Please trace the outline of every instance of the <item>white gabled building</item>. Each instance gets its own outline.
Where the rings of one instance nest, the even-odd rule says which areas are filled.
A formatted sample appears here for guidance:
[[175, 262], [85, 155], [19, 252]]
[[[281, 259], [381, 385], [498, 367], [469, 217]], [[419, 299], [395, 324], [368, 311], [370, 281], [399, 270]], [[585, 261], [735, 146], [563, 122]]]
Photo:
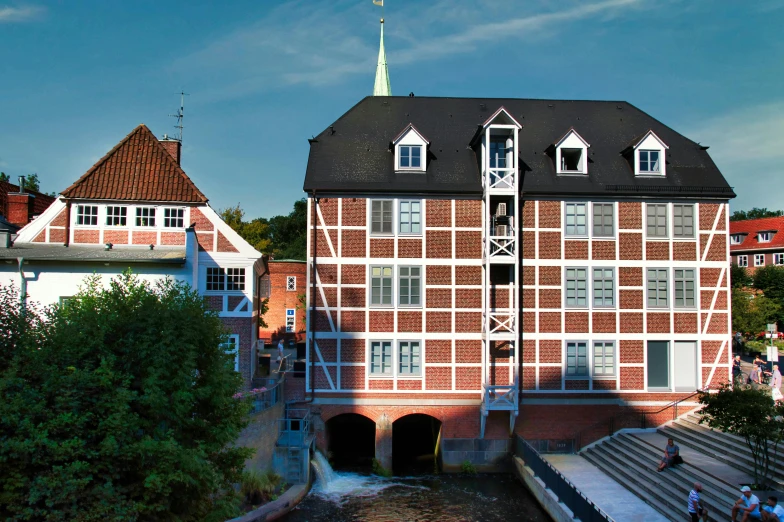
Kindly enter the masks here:
[[211, 308], [217, 311], [231, 334], [230, 339], [237, 354], [236, 367], [249, 384], [255, 372], [255, 351], [258, 335], [258, 282], [263, 270], [261, 255], [222, 220], [180, 166], [181, 142], [174, 140], [158, 140], [145, 125], [139, 125], [72, 185], [36, 219], [20, 230], [12, 242], [8, 234], [0, 233], [0, 285], [15, 284], [31, 300], [45, 305], [59, 302], [76, 294], [85, 277], [97, 273], [105, 284], [128, 268], [144, 279], [152, 281], [167, 277], [186, 282], [205, 296]]

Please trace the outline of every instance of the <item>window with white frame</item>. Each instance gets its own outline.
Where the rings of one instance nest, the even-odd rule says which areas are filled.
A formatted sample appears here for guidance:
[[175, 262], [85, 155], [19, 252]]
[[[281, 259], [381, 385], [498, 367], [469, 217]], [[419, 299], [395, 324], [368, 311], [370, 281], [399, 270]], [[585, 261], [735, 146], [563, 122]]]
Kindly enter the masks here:
[[756, 267], [760, 266], [764, 266], [765, 262], [764, 261], [764, 254], [754, 254], [754, 266]]
[[601, 342], [594, 342], [593, 347], [593, 378], [610, 377], [615, 376], [615, 343], [603, 341]]
[[587, 307], [587, 268], [566, 268], [566, 306], [582, 308]]
[[588, 360], [587, 346], [587, 342], [583, 341], [569, 341], [566, 346], [566, 360], [567, 364], [566, 373], [566, 377], [587, 377], [588, 373], [587, 358]]
[[694, 238], [694, 205], [688, 204], [673, 204], [673, 236], [676, 238]]
[[775, 265], [784, 265], [784, 253], [774, 253], [773, 256], [773, 261]]
[[737, 245], [742, 243], [743, 241], [744, 235], [742, 234], [734, 234], [730, 236], [730, 243], [733, 245]]
[[587, 151], [589, 144], [572, 128], [564, 137], [555, 144], [556, 151], [555, 156], [557, 170], [557, 174], [587, 174]]
[[296, 280], [297, 280], [296, 276], [287, 276], [286, 281], [286, 291], [296, 291], [297, 287], [297, 285]]
[[419, 376], [421, 373], [421, 360], [420, 341], [400, 341], [398, 344], [398, 361], [399, 359], [398, 374], [401, 376]]
[[400, 145], [398, 148], [398, 167], [400, 170], [411, 169], [415, 169], [420, 170], [422, 166], [423, 147], [419, 145]]
[[393, 266], [373, 266], [370, 268], [371, 274], [371, 291], [370, 302], [371, 306], [393, 306], [392, 296], [393, 274]]
[[513, 167], [507, 159], [509, 154], [512, 149], [512, 142], [505, 137], [501, 136], [492, 136], [490, 140], [490, 145], [489, 158], [490, 168], [496, 168], [500, 169]]
[[565, 208], [565, 236], [586, 236], [587, 234], [586, 203], [566, 203]]
[[769, 231], [764, 231], [766, 232], [760, 232], [758, 235], [758, 242], [762, 243], [766, 243], [771, 241], [772, 240], [773, 232]]
[[393, 200], [371, 200], [371, 234], [393, 234]]
[[221, 344], [221, 348], [228, 354], [233, 354], [234, 358], [234, 371], [239, 373], [239, 358], [239, 335], [234, 334], [226, 337], [226, 341]]
[[76, 221], [76, 225], [85, 226], [97, 226], [98, 222], [98, 206], [92, 205], [77, 205]]
[[680, 308], [694, 308], [696, 303], [695, 298], [695, 269], [674, 269], [674, 306]]
[[399, 304], [402, 306], [421, 306], [421, 267], [417, 266], [400, 266], [398, 269], [399, 291]]
[[156, 227], [156, 211], [155, 207], [136, 207], [136, 212], [135, 227]]
[[206, 267], [206, 291], [243, 291], [245, 288], [245, 268], [234, 268]]
[[647, 271], [647, 289], [648, 293], [647, 302], [649, 308], [666, 308], [668, 305], [668, 269], [655, 269], [649, 268]]
[[286, 309], [286, 332], [291, 333], [295, 331], [295, 309]]
[[738, 255], [737, 258], [737, 265], [740, 267], [748, 267], [748, 256], [746, 255]]
[[593, 235], [596, 237], [610, 237], [614, 236], [614, 203], [593, 203]]
[[371, 341], [370, 346], [370, 376], [392, 376], [392, 341]]
[[127, 226], [127, 206], [110, 206], [112, 205], [106, 207], [106, 226], [117, 226], [122, 227]]
[[614, 268], [593, 268], [593, 303], [594, 307], [614, 307]]
[[658, 174], [661, 172], [660, 165], [660, 151], [656, 150], [639, 150], [639, 173], [654, 173]]
[[399, 200], [399, 225], [398, 232], [401, 234], [421, 234], [421, 200]]
[[184, 208], [168, 207], [163, 209], [164, 213], [164, 228], [184, 228]]
[[650, 238], [668, 238], [667, 227], [667, 204], [646, 204], [647, 220], [647, 236]]

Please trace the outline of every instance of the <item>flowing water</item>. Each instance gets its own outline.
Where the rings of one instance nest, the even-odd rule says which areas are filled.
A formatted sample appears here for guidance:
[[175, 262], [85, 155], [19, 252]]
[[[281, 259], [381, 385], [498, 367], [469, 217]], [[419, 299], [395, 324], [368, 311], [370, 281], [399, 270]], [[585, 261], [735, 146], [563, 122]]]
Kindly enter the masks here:
[[316, 451], [312, 463], [317, 477], [310, 495], [282, 520], [289, 522], [319, 522], [366, 521], [370, 522], [425, 521], [455, 522], [470, 521], [503, 521], [550, 522], [550, 518], [541, 508], [532, 496], [516, 478], [508, 474], [497, 474], [468, 476], [449, 474], [386, 478], [361, 473], [333, 471], [325, 457]]

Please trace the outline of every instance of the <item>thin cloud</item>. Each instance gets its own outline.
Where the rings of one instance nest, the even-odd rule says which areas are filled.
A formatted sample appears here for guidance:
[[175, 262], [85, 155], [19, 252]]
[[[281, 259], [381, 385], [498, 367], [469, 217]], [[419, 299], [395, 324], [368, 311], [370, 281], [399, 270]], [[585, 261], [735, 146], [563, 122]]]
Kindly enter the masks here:
[[38, 6], [22, 6], [18, 7], [0, 6], [0, 23], [10, 23], [31, 21], [37, 19], [45, 13], [45, 8]]
[[[273, 10], [262, 20], [233, 32], [174, 62], [171, 72], [195, 86], [209, 99], [225, 99], [296, 85], [315, 87], [338, 84], [350, 76], [372, 72], [376, 61], [378, 27], [365, 4], [343, 2], [289, 2]], [[608, 19], [627, 14], [630, 9], [643, 7], [643, 0], [605, 0], [591, 3], [573, 2], [563, 9], [505, 19], [497, 15], [491, 2], [485, 8], [469, 1], [443, 0], [439, 2], [416, 4], [405, 11], [388, 13], [388, 18], [394, 16], [395, 24], [387, 28], [387, 51], [391, 62], [398, 66], [430, 61], [475, 50], [480, 44], [549, 37], [569, 23], [590, 18]]]

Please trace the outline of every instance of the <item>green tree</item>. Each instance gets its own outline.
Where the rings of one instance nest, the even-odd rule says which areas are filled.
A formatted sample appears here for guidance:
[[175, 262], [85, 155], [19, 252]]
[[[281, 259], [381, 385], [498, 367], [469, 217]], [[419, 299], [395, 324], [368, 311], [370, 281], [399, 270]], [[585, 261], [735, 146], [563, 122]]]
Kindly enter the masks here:
[[0, 463], [0, 519], [50, 521], [224, 520], [237, 514], [237, 496], [232, 486], [239, 481], [245, 460], [253, 451], [232, 445], [246, 422], [247, 404], [233, 397], [243, 382], [234, 370], [233, 356], [220, 347], [225, 338], [220, 320], [199, 295], [184, 284], [166, 281], [151, 285], [126, 272], [104, 289], [96, 278], [87, 279], [84, 289], [66, 304], [42, 309], [21, 307], [17, 290], [0, 287], [0, 422]]
[[749, 275], [745, 267], [742, 267], [734, 263], [731, 266], [731, 270], [730, 275], [731, 283], [733, 288], [740, 288], [750, 286], [754, 280]]
[[784, 266], [768, 265], [756, 269], [753, 276], [753, 281], [754, 287], [761, 291], [768, 297], [784, 303]]
[[6, 173], [2, 172], [0, 172], [0, 182], [9, 182], [9, 177]]
[[761, 488], [767, 484], [770, 473], [771, 457], [776, 451], [777, 446], [782, 437], [784, 406], [775, 404], [769, 390], [753, 388], [749, 386], [733, 386], [726, 384], [715, 393], [701, 392], [699, 396], [699, 402], [704, 405], [701, 411], [703, 416], [700, 422], [716, 429], [742, 437], [751, 451], [754, 462], [754, 483]]
[[271, 245], [269, 225], [266, 219], [261, 218], [257, 218], [249, 222], [243, 220], [245, 214], [238, 203], [236, 206], [227, 208], [220, 211], [220, 215], [224, 221], [252, 246], [260, 252], [269, 254], [271, 251]]
[[754, 335], [758, 333], [766, 330], [766, 325], [776, 321], [781, 314], [782, 308], [778, 302], [763, 295], [755, 295], [740, 288], [732, 288], [732, 323], [734, 331], [748, 332]]
[[307, 200], [303, 198], [294, 203], [294, 209], [286, 216], [276, 216], [270, 219], [270, 230], [273, 247], [273, 253], [277, 259], [288, 259], [305, 260], [307, 253]]
[[24, 185], [24, 189], [30, 191], [40, 192], [40, 181], [37, 173], [33, 173], [35, 174], [30, 174], [25, 177]]
[[770, 210], [766, 208], [759, 208], [755, 207], [748, 211], [736, 210], [731, 214], [730, 221], [739, 221], [771, 217], [778, 217], [784, 215], [784, 211], [780, 210]]

